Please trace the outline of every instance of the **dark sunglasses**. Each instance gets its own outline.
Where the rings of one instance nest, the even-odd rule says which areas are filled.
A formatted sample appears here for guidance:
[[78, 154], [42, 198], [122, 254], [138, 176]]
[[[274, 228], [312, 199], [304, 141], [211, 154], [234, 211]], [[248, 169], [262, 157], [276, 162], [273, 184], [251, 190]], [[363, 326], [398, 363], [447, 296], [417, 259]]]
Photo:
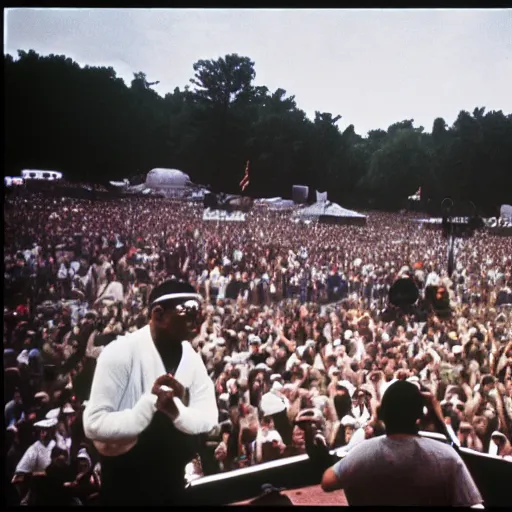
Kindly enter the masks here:
[[180, 316], [195, 316], [199, 313], [200, 309], [200, 303], [195, 300], [189, 300], [181, 304], [178, 304], [175, 308], [176, 313]]

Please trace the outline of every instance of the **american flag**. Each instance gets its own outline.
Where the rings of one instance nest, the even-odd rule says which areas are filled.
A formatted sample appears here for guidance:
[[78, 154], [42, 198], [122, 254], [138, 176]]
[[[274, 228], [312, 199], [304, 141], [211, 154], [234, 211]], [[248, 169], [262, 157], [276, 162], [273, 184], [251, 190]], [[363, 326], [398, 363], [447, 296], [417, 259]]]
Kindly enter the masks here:
[[249, 167], [250, 163], [249, 159], [246, 163], [245, 173], [243, 178], [240, 183], [240, 185], [242, 192], [246, 189], [250, 182], [249, 171]]

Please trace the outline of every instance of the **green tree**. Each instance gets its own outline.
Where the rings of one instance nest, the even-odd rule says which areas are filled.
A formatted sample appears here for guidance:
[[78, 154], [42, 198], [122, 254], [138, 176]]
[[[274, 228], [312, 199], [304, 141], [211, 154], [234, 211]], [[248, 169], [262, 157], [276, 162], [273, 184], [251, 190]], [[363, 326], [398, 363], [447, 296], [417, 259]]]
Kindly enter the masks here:
[[422, 134], [412, 127], [396, 130], [383, 146], [372, 155], [369, 170], [364, 183], [366, 189], [375, 200], [375, 204], [387, 208], [396, 207], [404, 203], [405, 199], [421, 186], [429, 179], [431, 164], [431, 156]]
[[4, 108], [4, 174], [17, 176], [23, 167], [61, 170], [70, 179], [105, 181], [147, 173], [153, 166], [182, 168], [198, 183], [211, 184], [218, 190], [238, 192], [246, 160], [251, 159], [251, 185], [247, 192], [252, 196], [275, 195], [290, 196], [292, 184], [301, 183], [319, 190], [328, 190], [330, 198], [355, 208], [372, 206], [397, 209], [420, 185], [432, 204], [439, 204], [446, 195], [461, 201], [470, 200], [494, 216], [502, 203], [509, 203], [512, 186], [512, 115], [479, 107], [470, 111], [461, 111], [451, 127], [440, 117], [436, 118], [429, 133], [409, 119], [391, 124], [387, 130], [371, 130], [363, 138], [352, 124], [341, 133], [337, 124], [342, 116], [316, 111], [313, 121], [300, 109], [293, 94], [279, 88], [272, 92], [267, 87], [255, 85], [256, 65], [250, 58], [232, 54], [214, 60], [200, 60], [192, 66], [190, 84], [162, 97], [152, 88], [159, 83], [151, 80], [140, 70], [127, 85], [110, 67], [81, 66], [65, 55], [41, 56], [32, 50], [4, 56]]
[[202, 144], [208, 156], [202, 163], [205, 168], [215, 172], [214, 184], [220, 186], [224, 183], [233, 183], [234, 169], [237, 163], [241, 166], [243, 159], [232, 149], [237, 147], [240, 142], [240, 134], [235, 128], [230, 115], [230, 107], [239, 104], [247, 105], [257, 92], [252, 83], [256, 75], [253, 62], [247, 57], [242, 57], [236, 54], [231, 54], [216, 60], [200, 60], [193, 65], [195, 75], [190, 81], [195, 86], [192, 93], [197, 104], [201, 109], [198, 119], [204, 126], [203, 131]]

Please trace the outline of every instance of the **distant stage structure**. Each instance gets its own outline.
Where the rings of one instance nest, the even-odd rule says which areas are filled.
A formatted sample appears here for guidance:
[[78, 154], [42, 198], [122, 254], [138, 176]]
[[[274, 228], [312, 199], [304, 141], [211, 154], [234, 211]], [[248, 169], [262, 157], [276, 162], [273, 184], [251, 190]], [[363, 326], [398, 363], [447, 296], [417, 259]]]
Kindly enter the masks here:
[[500, 217], [502, 220], [512, 224], [512, 205], [507, 204], [503, 204], [500, 209]]
[[309, 188], [308, 186], [300, 185], [293, 185], [292, 190], [292, 197], [293, 201], [297, 204], [303, 204], [307, 203], [309, 194]]
[[145, 184], [146, 188], [151, 190], [153, 194], [169, 198], [183, 198], [191, 193], [191, 188], [194, 186], [189, 176], [183, 172], [176, 169], [157, 168], [153, 169], [147, 174]]

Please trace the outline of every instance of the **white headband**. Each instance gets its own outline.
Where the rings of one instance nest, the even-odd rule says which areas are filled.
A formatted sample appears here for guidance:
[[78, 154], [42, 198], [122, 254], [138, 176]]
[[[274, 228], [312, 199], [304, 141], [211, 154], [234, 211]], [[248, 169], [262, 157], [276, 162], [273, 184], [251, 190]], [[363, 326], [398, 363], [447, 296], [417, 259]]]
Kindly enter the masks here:
[[201, 295], [192, 293], [170, 293], [172, 294], [167, 294], [157, 298], [151, 304], [151, 306], [161, 302], [173, 299], [177, 299], [184, 298], [199, 300], [197, 301], [202, 302], [202, 298]]

